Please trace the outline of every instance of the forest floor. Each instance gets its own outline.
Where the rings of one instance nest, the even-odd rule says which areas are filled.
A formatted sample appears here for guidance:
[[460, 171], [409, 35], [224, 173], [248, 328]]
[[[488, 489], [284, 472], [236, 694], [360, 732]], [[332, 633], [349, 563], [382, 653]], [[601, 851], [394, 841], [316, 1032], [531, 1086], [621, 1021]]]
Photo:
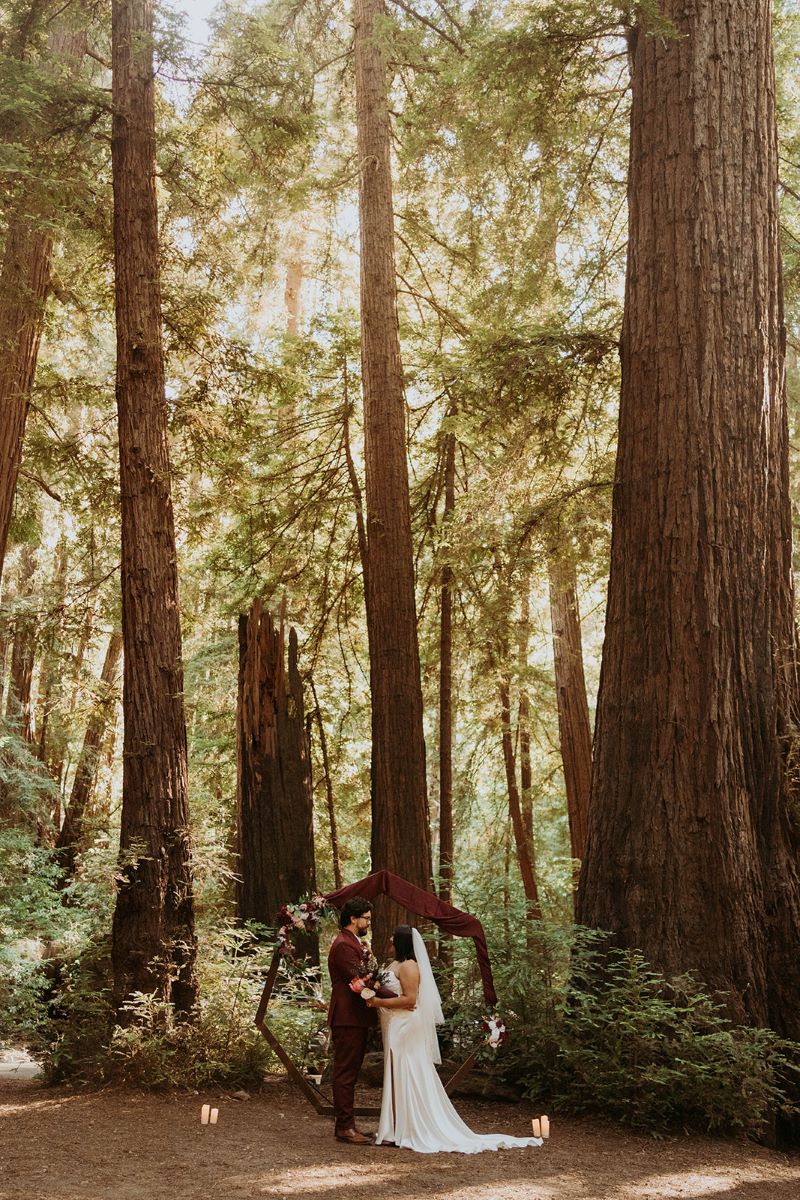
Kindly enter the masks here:
[[[334, 1141], [329, 1121], [318, 1117], [285, 1078], [269, 1079], [262, 1093], [242, 1102], [219, 1093], [155, 1095], [113, 1088], [91, 1093], [45, 1086], [38, 1080], [0, 1073], [0, 1200], [270, 1200], [350, 1200], [351, 1196], [401, 1200], [676, 1200], [687, 1197], [721, 1200], [797, 1200], [800, 1196], [800, 1157], [786, 1156], [747, 1141], [675, 1136], [658, 1140], [594, 1120], [552, 1117], [552, 1138], [542, 1148], [481, 1154], [424, 1156], [408, 1151], [377, 1147], [354, 1148]], [[529, 1135], [532, 1105], [459, 1100], [456, 1106], [475, 1130]], [[219, 1124], [205, 1127], [198, 1121], [204, 1100], [220, 1106]], [[361, 1090], [360, 1102], [376, 1102], [378, 1093]], [[360, 1125], [372, 1129], [376, 1122], [361, 1118]]]

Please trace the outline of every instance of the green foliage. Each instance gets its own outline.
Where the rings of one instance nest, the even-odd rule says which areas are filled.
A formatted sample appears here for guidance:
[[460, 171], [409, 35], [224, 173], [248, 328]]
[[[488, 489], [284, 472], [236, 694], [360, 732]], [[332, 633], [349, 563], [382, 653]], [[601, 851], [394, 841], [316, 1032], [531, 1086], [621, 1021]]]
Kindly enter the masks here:
[[[53, 1012], [58, 1009], [59, 1019], [74, 1004], [105, 1013], [103, 959], [111, 917], [115, 856], [112, 851], [95, 848], [83, 855], [80, 876], [66, 885], [49, 845], [38, 844], [25, 829], [0, 829], [0, 1044], [26, 1043], [36, 1049], [46, 1046], [58, 1025], [48, 1026]], [[90, 1020], [82, 1031], [84, 1041], [94, 1038], [97, 1023]]]
[[[524, 926], [519, 926], [512, 959], [494, 958], [495, 977], [510, 1037], [497, 1054], [494, 1070], [526, 1097], [546, 1102], [560, 1111], [601, 1114], [656, 1133], [677, 1129], [728, 1132], [768, 1125], [777, 1112], [793, 1113], [792, 1091], [800, 1070], [800, 1046], [781, 1039], [772, 1030], [732, 1025], [719, 1004], [690, 976], [666, 981], [637, 951], [610, 949], [603, 934], [579, 927], [541, 925], [521, 944]], [[456, 1019], [453, 1036], [464, 1037], [463, 1026]]]
[[52, 853], [48, 847], [36, 844], [31, 835], [18, 828], [0, 829], [0, 949], [15, 940], [42, 937], [50, 939], [57, 938], [63, 932], [65, 917], [56, 887], [60, 874], [52, 859]]
[[[0, 723], [0, 791], [6, 811], [13, 810], [18, 818], [26, 818], [34, 823], [36, 819], [45, 817], [58, 795], [57, 788], [30, 746], [9, 723]], [[13, 830], [8, 836], [13, 840]]]
[[266, 1042], [253, 1026], [251, 1010], [240, 1011], [236, 1003], [236, 993], [227, 988], [205, 988], [199, 1012], [193, 1020], [177, 1020], [169, 1006], [151, 996], [136, 994], [126, 1006], [126, 1025], [114, 1027], [105, 1062], [94, 1064], [104, 1078], [149, 1089], [184, 1088], [202, 1089], [211, 1085], [258, 1090], [272, 1058]]
[[[201, 939], [199, 959], [200, 1004], [189, 1019], [176, 1017], [171, 1007], [151, 995], [135, 994], [125, 1006], [123, 1023], [115, 1024], [111, 1004], [110, 946], [107, 938], [94, 943], [79, 956], [61, 965], [59, 985], [49, 1000], [48, 1013], [41, 1012], [37, 1043], [48, 1079], [54, 1082], [68, 1080], [92, 1086], [113, 1082], [151, 1089], [221, 1087], [259, 1089], [265, 1073], [281, 1066], [253, 1022], [272, 951], [261, 946], [253, 931], [227, 927]], [[298, 1062], [311, 1059], [319, 1046], [316, 1036], [325, 1017], [307, 1003], [310, 991], [302, 976], [296, 985], [285, 980], [270, 1014], [270, 1021]]]
[[41, 964], [41, 939], [56, 940], [64, 935], [66, 920], [56, 889], [58, 874], [47, 848], [36, 845], [30, 835], [19, 829], [0, 829], [0, 1046], [30, 1038], [40, 1019], [42, 998], [49, 985]]

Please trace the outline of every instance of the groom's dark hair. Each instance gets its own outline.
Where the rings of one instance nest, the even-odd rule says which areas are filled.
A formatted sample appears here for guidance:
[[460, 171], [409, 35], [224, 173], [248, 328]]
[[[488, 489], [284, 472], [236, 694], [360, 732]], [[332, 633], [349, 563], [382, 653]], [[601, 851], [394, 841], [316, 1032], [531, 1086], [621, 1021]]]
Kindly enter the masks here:
[[372, 907], [371, 903], [363, 897], [355, 896], [345, 903], [340, 912], [340, 928], [346, 928], [354, 917], [360, 917], [371, 911]]

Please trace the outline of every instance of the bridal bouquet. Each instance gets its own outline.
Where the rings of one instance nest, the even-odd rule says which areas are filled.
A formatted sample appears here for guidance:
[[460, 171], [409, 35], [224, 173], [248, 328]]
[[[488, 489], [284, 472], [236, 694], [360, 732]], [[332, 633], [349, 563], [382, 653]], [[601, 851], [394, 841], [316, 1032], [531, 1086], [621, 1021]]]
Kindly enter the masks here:
[[362, 968], [364, 973], [353, 978], [349, 985], [351, 990], [357, 994], [361, 995], [364, 1000], [374, 998], [377, 989], [382, 987], [386, 983], [387, 973], [379, 968], [377, 961], [369, 949], [365, 949]]

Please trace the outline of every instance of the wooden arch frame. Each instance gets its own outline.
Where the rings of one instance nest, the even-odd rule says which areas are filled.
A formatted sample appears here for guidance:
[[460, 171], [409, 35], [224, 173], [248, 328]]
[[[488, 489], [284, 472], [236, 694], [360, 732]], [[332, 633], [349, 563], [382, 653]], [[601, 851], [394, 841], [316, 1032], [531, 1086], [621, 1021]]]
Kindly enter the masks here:
[[[350, 899], [358, 895], [370, 901], [380, 894], [385, 894], [419, 917], [432, 921], [444, 930], [458, 936], [471, 937], [475, 943], [485, 1000], [492, 1007], [497, 1001], [484, 931], [479, 920], [388, 871], [378, 871], [363, 879], [324, 896], [328, 904], [339, 909]], [[286, 1069], [289, 1076], [320, 1115], [334, 1116], [333, 1104], [326, 1094], [302, 1073], [266, 1022], [267, 1011], [282, 957], [280, 950], [276, 947], [255, 1018], [255, 1024]], [[450, 1094], [458, 1082], [473, 1066], [482, 1045], [481, 1040], [444, 1086]], [[373, 1106], [355, 1107], [355, 1116], [378, 1116], [381, 1110]]]

